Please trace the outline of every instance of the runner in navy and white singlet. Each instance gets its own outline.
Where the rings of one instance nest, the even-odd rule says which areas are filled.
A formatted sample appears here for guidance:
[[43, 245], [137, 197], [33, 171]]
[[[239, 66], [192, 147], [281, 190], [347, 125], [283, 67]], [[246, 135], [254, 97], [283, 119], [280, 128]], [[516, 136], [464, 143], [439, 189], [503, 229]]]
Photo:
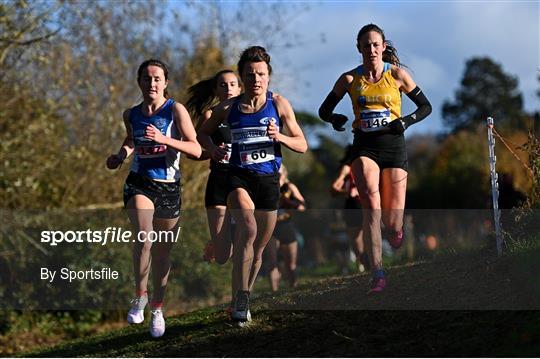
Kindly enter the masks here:
[[[227, 151], [212, 142], [211, 136], [217, 129], [220, 123], [227, 121], [231, 129], [232, 151], [230, 161], [228, 205], [237, 225], [233, 250], [233, 269], [232, 280], [233, 295], [231, 319], [243, 324], [250, 320], [249, 303], [249, 296], [262, 262], [262, 255], [275, 227], [279, 196], [279, 170], [281, 163], [281, 145], [297, 152], [306, 152], [307, 143], [297, 122], [291, 106], [285, 98], [268, 90], [271, 72], [270, 57], [264, 48], [255, 45], [243, 51], [238, 64], [238, 71], [244, 85], [244, 94], [219, 104], [199, 132], [199, 139], [204, 148], [212, 154], [212, 158], [219, 160], [227, 156]], [[287, 130], [288, 136], [281, 132], [282, 128]]]
[[[232, 242], [231, 233], [233, 229], [230, 215], [226, 210], [228, 190], [229, 155], [219, 160], [213, 159], [208, 151], [203, 151], [202, 155], [197, 160], [210, 160], [210, 171], [205, 192], [205, 205], [211, 237], [204, 249], [203, 259], [208, 262], [216, 262], [224, 265], [232, 255]], [[212, 77], [201, 81], [195, 84], [188, 89], [189, 98], [186, 103], [187, 107], [193, 115], [199, 118], [196, 128], [198, 131], [206, 121], [210, 118], [214, 108], [218, 103], [237, 96], [241, 93], [241, 88], [236, 74], [231, 70], [221, 70]], [[231, 138], [230, 129], [227, 122], [222, 122], [212, 136], [213, 143], [230, 152], [231, 148]]]
[[169, 241], [154, 241], [148, 237], [149, 233], [174, 230], [178, 223], [180, 212], [180, 152], [195, 157], [201, 156], [201, 148], [196, 139], [196, 133], [187, 110], [179, 103], [167, 97], [168, 73], [166, 65], [158, 60], [152, 59], [144, 62], [138, 67], [137, 80], [143, 99], [142, 103], [123, 112], [123, 117], [127, 135], [118, 153], [110, 155], [105, 163], [109, 169], [118, 168], [131, 154], [135, 153], [133, 162], [124, 187], [124, 203], [130, 220], [137, 230], [133, 248], [133, 260], [135, 279], [135, 297], [127, 317], [129, 323], [136, 324], [144, 322], [144, 310], [148, 301], [147, 286], [151, 266], [152, 270], [154, 292], [152, 297], [151, 308], [150, 332], [153, 337], [161, 337], [165, 331], [165, 323], [162, 310], [168, 278], [171, 266], [170, 253], [173, 244]]

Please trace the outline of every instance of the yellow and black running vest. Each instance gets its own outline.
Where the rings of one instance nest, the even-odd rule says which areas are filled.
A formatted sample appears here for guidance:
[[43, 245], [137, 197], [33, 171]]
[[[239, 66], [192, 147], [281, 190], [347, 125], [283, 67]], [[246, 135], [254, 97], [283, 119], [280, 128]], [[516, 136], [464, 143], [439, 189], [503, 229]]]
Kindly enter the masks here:
[[401, 96], [400, 91], [394, 79], [391, 74], [391, 65], [388, 63], [384, 63], [383, 75], [380, 80], [375, 83], [368, 82], [363, 73], [363, 66], [361, 65], [355, 69], [352, 82], [348, 92], [351, 97], [355, 119], [352, 125], [354, 130], [358, 129], [364, 132], [376, 132], [388, 126], [389, 123], [397, 118], [401, 117]]

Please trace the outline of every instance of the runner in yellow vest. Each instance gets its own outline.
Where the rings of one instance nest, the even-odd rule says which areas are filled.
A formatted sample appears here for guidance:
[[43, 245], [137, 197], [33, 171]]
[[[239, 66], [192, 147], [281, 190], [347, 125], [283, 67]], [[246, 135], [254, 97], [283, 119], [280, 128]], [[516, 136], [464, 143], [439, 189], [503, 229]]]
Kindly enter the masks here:
[[[384, 32], [377, 25], [369, 24], [360, 29], [357, 38], [357, 48], [362, 55], [363, 64], [341, 75], [319, 109], [319, 115], [325, 122], [330, 122], [336, 131], [344, 131], [343, 125], [347, 122], [347, 117], [332, 112], [347, 92], [352, 101], [355, 118], [352, 125], [354, 134], [352, 170], [363, 207], [367, 211], [363, 218], [363, 227], [372, 270], [372, 279], [368, 294], [382, 292], [386, 285], [382, 261], [382, 244], [381, 219], [385, 226], [389, 243], [395, 248], [399, 248], [403, 241], [403, 217], [407, 180], [407, 157], [403, 132], [411, 125], [427, 117], [431, 112], [431, 104], [409, 75], [402, 67], [394, 47], [385, 38]], [[401, 116], [401, 95], [403, 91], [418, 107], [414, 113], [406, 116]]]

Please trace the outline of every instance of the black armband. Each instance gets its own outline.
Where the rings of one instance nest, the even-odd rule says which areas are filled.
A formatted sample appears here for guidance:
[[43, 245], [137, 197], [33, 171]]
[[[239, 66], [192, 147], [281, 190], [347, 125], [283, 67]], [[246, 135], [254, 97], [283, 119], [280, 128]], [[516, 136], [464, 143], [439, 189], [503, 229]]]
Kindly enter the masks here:
[[331, 122], [331, 118], [333, 111], [341, 99], [341, 98], [336, 95], [333, 91], [331, 91], [321, 105], [318, 112], [321, 119], [326, 122]]
[[428, 116], [432, 111], [432, 107], [429, 101], [424, 94], [421, 89], [417, 85], [413, 90], [406, 94], [415, 104], [418, 107], [416, 111], [409, 115], [402, 117], [401, 120], [406, 124], [405, 129], [406, 128], [422, 120]]

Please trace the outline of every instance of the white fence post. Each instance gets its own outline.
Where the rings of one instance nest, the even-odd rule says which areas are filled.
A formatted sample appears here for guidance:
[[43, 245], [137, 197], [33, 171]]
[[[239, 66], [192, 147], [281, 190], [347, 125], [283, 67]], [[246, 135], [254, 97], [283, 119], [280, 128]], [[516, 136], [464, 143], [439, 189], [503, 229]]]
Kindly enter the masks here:
[[502, 254], [502, 238], [501, 233], [500, 214], [501, 216], [500, 210], [498, 207], [499, 190], [498, 185], [498, 175], [496, 171], [495, 141], [493, 134], [493, 129], [494, 121], [492, 117], [487, 117], [488, 139], [489, 156], [490, 168], [490, 172], [492, 195], [496, 240], [497, 252], [500, 257]]

